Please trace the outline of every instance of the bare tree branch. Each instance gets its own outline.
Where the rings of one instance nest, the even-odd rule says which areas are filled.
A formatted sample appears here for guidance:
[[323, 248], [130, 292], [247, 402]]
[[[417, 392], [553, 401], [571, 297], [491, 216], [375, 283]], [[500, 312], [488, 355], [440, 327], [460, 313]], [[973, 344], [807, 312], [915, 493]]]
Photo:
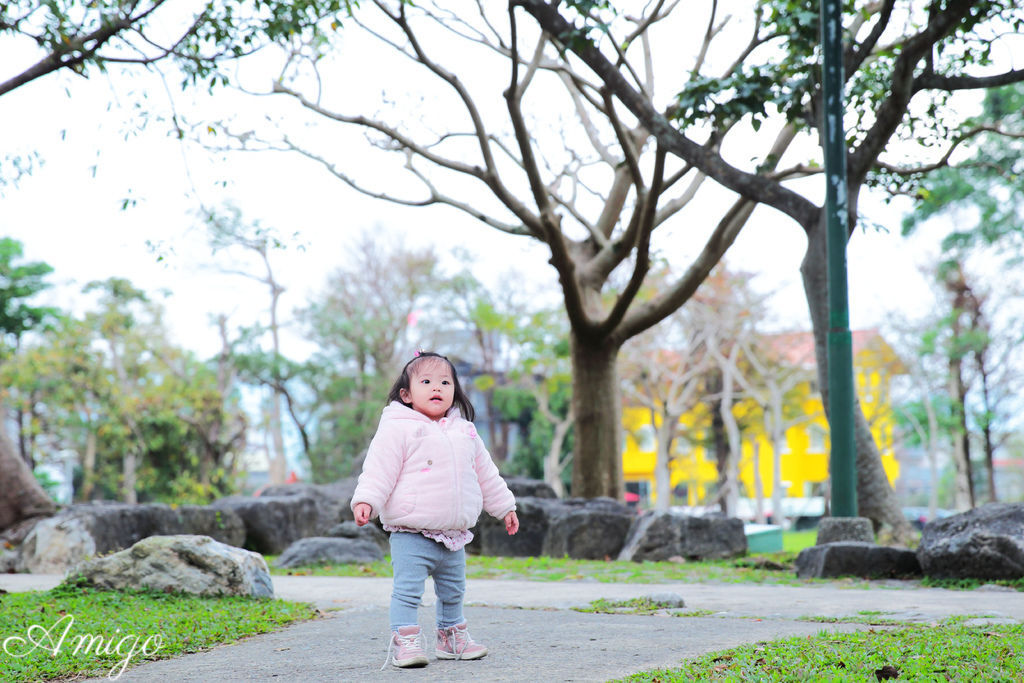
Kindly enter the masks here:
[[915, 77], [921, 61], [930, 54], [936, 41], [951, 32], [975, 6], [971, 0], [952, 0], [942, 12], [929, 12], [927, 24], [917, 33], [906, 40], [893, 66], [891, 84], [887, 95], [876, 109], [875, 123], [866, 132], [859, 145], [848, 154], [848, 182], [851, 187], [859, 186], [888, 143], [892, 135], [901, 122], [911, 99], [921, 88], [922, 79], [927, 82], [927, 73]]
[[654, 226], [654, 218], [661, 191], [666, 152], [660, 148], [656, 152], [655, 167], [650, 190], [637, 199], [641, 206], [640, 222], [635, 246], [636, 253], [634, 267], [630, 281], [619, 296], [607, 318], [598, 325], [597, 334], [607, 335], [620, 323], [641, 288], [650, 266], [649, 255], [651, 233]]
[[947, 76], [930, 73], [923, 73], [914, 80], [914, 91], [929, 89], [952, 91], [989, 88], [1017, 83], [1024, 82], [1024, 69], [1018, 69], [991, 76], [983, 77], [959, 76]]
[[844, 59], [846, 78], [857, 72], [874, 49], [882, 34], [888, 26], [895, 4], [895, 0], [884, 0], [879, 10], [877, 5], [865, 8], [866, 13], [878, 13], [878, 18], [870, 34], [861, 43], [849, 45], [845, 52]]
[[913, 167], [905, 167], [893, 165], [878, 161], [877, 166], [894, 174], [907, 176], [928, 173], [950, 165], [949, 161], [953, 153], [960, 145], [982, 133], [988, 132], [1011, 139], [1024, 139], [1024, 132], [1020, 133], [1005, 130], [996, 125], [981, 125], [966, 131], [956, 137], [939, 160], [932, 163]]
[[[790, 216], [806, 229], [815, 224], [820, 210], [802, 196], [764, 177], [744, 172], [728, 164], [711, 150], [694, 142], [674, 128], [662, 114], [655, 110], [649, 101], [629, 85], [611, 62], [593, 45], [585, 44], [574, 52], [612, 89], [615, 95], [668, 151], [703, 169], [719, 183], [743, 196], [773, 207]], [[573, 29], [554, 7], [541, 0], [514, 0], [514, 4], [522, 7], [537, 20], [542, 27], [554, 36], [572, 35]]]
[[551, 263], [557, 270], [565, 299], [567, 314], [574, 329], [588, 334], [594, 326], [585, 309], [579, 284], [575, 274], [575, 266], [560, 227], [560, 219], [554, 212], [539, 173], [532, 147], [532, 140], [523, 118], [521, 106], [523, 91], [520, 86], [517, 25], [514, 6], [510, 4], [509, 13], [511, 32], [511, 47], [513, 54], [511, 62], [511, 82], [505, 93], [506, 103], [520, 149], [522, 162], [527, 175], [533, 196], [539, 211], [541, 237], [548, 245], [552, 253]]

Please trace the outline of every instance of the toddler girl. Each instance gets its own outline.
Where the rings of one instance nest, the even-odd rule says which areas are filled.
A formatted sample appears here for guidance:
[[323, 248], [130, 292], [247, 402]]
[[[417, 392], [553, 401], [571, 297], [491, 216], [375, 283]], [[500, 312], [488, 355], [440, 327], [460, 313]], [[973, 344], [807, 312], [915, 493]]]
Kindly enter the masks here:
[[456, 370], [447, 358], [435, 353], [420, 353], [407, 363], [391, 390], [376, 433], [370, 445], [351, 503], [356, 522], [360, 527], [379, 514], [384, 529], [389, 532], [394, 579], [390, 611], [391, 640], [387, 657], [398, 667], [424, 666], [429, 662], [420, 640], [417, 612], [427, 575], [433, 576], [437, 598], [436, 621], [436, 657], [443, 659], [480, 659], [488, 650], [471, 639], [461, 610], [465, 588], [465, 546], [474, 536], [468, 529], [476, 524], [482, 509], [504, 522], [508, 535], [517, 533], [519, 526], [514, 499], [473, 426], [474, 411], [457, 378]]

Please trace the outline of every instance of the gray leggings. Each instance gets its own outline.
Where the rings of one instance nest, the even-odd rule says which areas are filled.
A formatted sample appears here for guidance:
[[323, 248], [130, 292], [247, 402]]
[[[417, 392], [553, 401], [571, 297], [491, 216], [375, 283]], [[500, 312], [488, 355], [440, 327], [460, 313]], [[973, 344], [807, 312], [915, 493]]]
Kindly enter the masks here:
[[421, 601], [427, 576], [433, 576], [437, 598], [436, 615], [436, 628], [447, 628], [464, 622], [462, 607], [466, 584], [465, 575], [465, 550], [450, 551], [442, 544], [427, 538], [418, 533], [392, 532], [390, 537], [391, 557], [394, 578], [390, 612], [390, 628], [396, 632], [400, 627], [418, 624], [417, 609]]

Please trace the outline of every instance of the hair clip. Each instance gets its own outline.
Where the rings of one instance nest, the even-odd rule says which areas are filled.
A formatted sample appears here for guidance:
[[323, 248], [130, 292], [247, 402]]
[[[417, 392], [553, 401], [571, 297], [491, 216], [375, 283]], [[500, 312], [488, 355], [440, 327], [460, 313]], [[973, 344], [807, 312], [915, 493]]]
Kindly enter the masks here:
[[414, 352], [414, 358], [418, 358], [421, 354], [424, 351], [420, 350], [418, 350]]

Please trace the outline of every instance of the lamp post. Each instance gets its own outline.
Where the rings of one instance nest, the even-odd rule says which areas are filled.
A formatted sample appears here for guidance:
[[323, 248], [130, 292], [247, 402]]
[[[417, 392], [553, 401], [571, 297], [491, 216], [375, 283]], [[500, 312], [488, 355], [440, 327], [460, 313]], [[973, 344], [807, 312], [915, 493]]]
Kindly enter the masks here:
[[843, 123], [844, 105], [843, 91], [845, 79], [843, 60], [841, 0], [821, 0], [820, 15], [822, 54], [823, 114], [823, 146], [826, 187], [825, 207], [829, 317], [827, 365], [829, 388], [828, 408], [831, 437], [830, 467], [831, 479], [831, 513], [833, 517], [856, 517], [856, 452], [853, 417], [854, 395], [852, 352], [852, 337], [849, 327], [846, 250], [849, 233], [846, 162], [847, 156]]

